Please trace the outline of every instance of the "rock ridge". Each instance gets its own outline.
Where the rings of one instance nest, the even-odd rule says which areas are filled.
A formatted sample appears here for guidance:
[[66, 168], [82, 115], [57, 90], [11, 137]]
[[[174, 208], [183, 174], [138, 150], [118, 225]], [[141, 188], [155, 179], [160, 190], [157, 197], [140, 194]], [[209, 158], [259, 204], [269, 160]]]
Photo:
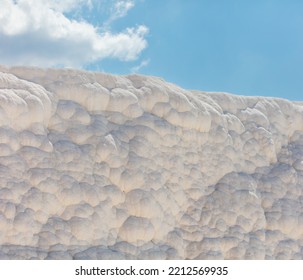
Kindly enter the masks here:
[[69, 69], [48, 69], [0, 66], [0, 259], [303, 259], [303, 103], [274, 98], [238, 96], [226, 93], [211, 93], [186, 90], [157, 77], [137, 75], [120, 76]]

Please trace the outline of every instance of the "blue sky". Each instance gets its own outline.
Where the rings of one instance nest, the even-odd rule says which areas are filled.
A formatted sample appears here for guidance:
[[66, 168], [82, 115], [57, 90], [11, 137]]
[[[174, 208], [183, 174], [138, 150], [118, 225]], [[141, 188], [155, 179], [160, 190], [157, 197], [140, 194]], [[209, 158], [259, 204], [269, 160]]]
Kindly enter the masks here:
[[[275, 96], [295, 100], [303, 100], [303, 1], [297, 0], [124, 0], [68, 0], [64, 1], [54, 0], [0, 0], [8, 7], [0, 12], [0, 63], [4, 64], [49, 66], [54, 67], [74, 67], [120, 74], [139, 73], [149, 75], [160, 76], [187, 89], [196, 89], [204, 91], [222, 91], [245, 95]], [[43, 2], [43, 6], [39, 6], [39, 2]]]

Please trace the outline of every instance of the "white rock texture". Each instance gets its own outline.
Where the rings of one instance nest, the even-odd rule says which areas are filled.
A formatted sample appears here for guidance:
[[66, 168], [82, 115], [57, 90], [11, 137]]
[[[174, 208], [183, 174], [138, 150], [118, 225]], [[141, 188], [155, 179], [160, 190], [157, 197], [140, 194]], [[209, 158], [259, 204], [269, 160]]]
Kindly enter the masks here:
[[186, 90], [157, 78], [136, 75], [120, 76], [72, 70], [59, 70], [0, 66], [0, 259], [303, 259], [303, 103], [271, 98], [236, 96], [224, 93], [209, 93]]

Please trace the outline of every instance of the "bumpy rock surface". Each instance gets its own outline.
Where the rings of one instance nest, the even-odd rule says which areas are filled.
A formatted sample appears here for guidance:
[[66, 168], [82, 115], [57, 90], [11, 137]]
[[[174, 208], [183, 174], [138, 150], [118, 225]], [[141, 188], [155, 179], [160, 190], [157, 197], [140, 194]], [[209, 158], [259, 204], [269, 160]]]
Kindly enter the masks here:
[[118, 76], [80, 71], [27, 68], [8, 68], [0, 66], [0, 259], [235, 259], [303, 259], [303, 104], [280, 99], [236, 96], [223, 93], [209, 93], [184, 90], [159, 78], [134, 75]]

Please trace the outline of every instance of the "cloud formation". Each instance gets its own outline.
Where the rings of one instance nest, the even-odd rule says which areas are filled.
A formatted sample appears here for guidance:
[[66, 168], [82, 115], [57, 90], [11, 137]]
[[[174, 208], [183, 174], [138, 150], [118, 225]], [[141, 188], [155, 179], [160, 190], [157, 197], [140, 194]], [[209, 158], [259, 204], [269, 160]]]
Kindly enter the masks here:
[[132, 8], [134, 7], [134, 1], [126, 0], [120, 0], [115, 3], [112, 15], [112, 18], [117, 19], [115, 18], [120, 18], [126, 16], [127, 12]]
[[141, 63], [131, 68], [131, 70], [133, 73], [137, 73], [138, 72], [143, 68], [147, 66], [148, 66], [149, 62], [150, 64], [150, 59], [147, 59], [143, 60], [140, 62]]
[[[69, 0], [65, 1], [53, 0], [2, 0], [0, 14], [0, 63], [8, 64], [48, 66], [58, 66], [81, 67], [87, 64], [106, 58], [115, 58], [124, 61], [128, 61], [136, 59], [147, 45], [145, 37], [148, 31], [147, 27], [142, 25], [127, 28], [119, 33], [112, 33], [109, 28], [104, 31], [100, 32], [97, 27], [81, 19], [70, 19], [65, 15], [86, 6], [93, 10], [94, 1], [90, 0]], [[134, 1], [125, 0], [119, 0], [114, 2], [111, 13], [110, 20], [111, 22], [126, 15], [129, 9], [134, 6]]]

